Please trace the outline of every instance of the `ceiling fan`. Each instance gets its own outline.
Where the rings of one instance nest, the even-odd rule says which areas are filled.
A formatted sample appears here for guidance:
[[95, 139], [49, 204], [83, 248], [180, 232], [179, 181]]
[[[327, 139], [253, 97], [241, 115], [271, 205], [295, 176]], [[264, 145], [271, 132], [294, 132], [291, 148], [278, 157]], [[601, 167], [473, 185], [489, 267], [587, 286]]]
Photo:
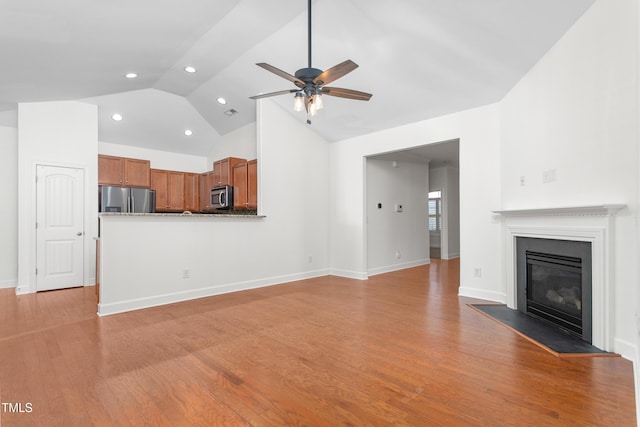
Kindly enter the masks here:
[[297, 70], [294, 76], [265, 62], [255, 64], [295, 84], [296, 88], [263, 94], [249, 97], [253, 100], [295, 92], [294, 101], [294, 111], [302, 111], [303, 106], [307, 113], [307, 123], [311, 124], [309, 117], [313, 117], [319, 109], [323, 108], [322, 95], [326, 95], [357, 100], [367, 101], [371, 98], [372, 94], [349, 89], [325, 86], [349, 73], [359, 66], [352, 61], [347, 60], [325, 71], [312, 67], [311, 62], [311, 0], [308, 0], [308, 67]]

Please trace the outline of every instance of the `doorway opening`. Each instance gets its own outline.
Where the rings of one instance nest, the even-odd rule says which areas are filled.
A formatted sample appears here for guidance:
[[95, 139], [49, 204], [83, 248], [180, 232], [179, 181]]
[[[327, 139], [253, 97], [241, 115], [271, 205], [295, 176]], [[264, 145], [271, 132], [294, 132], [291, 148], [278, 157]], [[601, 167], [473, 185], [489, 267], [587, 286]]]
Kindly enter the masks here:
[[441, 258], [441, 241], [442, 219], [442, 190], [437, 190], [428, 192], [428, 215], [429, 237], [429, 248], [430, 258]]
[[[365, 246], [365, 258], [368, 276], [431, 263], [431, 238], [431, 228], [436, 226], [440, 234], [440, 258], [447, 260], [459, 257], [460, 245], [459, 186], [459, 139], [454, 139], [365, 157], [365, 213], [366, 217]], [[433, 191], [440, 191], [439, 201], [429, 202], [428, 194]], [[428, 212], [432, 206], [436, 211], [432, 213]]]

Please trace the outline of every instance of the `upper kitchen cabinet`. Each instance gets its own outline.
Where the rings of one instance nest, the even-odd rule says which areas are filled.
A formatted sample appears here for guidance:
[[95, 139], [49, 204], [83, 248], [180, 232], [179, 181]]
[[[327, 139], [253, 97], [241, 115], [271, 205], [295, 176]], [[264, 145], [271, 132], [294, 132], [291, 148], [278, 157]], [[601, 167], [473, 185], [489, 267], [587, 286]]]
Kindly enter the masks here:
[[248, 162], [247, 175], [248, 173], [247, 182], [248, 187], [247, 192], [247, 205], [248, 209], [257, 209], [258, 205], [257, 194], [257, 160], [255, 159]]
[[199, 212], [201, 208], [200, 207], [200, 175], [193, 173], [184, 173], [184, 206], [185, 210], [193, 212]]
[[98, 179], [99, 185], [109, 185], [133, 187], [149, 188], [151, 184], [150, 179], [150, 161], [144, 160], [103, 155], [98, 155]]
[[214, 180], [215, 186], [219, 186], [228, 185], [233, 186], [233, 167], [238, 164], [245, 162], [247, 160], [239, 158], [230, 157], [214, 162], [214, 170], [213, 168], [214, 176]]
[[249, 209], [257, 209], [257, 160], [250, 160], [252, 161], [237, 163], [232, 169], [234, 193], [234, 209], [238, 210]]
[[208, 171], [200, 175], [200, 212], [209, 212], [211, 209], [210, 199], [210, 195], [211, 189], [216, 186], [214, 171]]
[[151, 169], [151, 188], [155, 190], [156, 194], [156, 212], [181, 212], [185, 210], [184, 194], [185, 186], [185, 173], [167, 170]]

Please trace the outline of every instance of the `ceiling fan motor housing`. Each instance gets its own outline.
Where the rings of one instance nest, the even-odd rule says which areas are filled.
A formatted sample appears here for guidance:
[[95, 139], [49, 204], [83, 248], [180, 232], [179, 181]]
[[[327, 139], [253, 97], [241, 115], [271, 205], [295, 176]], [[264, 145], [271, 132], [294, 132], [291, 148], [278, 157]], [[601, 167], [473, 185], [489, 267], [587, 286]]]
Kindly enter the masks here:
[[[315, 68], [302, 68], [295, 72], [295, 77], [307, 84], [315, 83], [314, 81], [323, 71], [319, 69]], [[316, 85], [322, 85], [323, 82], [315, 82]]]

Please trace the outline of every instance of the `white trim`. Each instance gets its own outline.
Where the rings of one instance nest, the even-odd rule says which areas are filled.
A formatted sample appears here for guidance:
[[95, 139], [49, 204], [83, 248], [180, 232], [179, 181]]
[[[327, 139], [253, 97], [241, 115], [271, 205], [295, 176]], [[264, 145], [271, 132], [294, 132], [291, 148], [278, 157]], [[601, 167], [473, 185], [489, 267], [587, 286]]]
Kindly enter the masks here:
[[590, 205], [567, 207], [539, 208], [527, 209], [499, 210], [494, 210], [493, 213], [499, 214], [505, 216], [605, 216], [614, 215], [620, 210], [627, 206], [624, 204], [602, 204], [600, 205]]
[[460, 286], [458, 292], [458, 296], [484, 300], [494, 302], [505, 304], [506, 302], [506, 295], [503, 293], [493, 291], [489, 291], [484, 289], [474, 288]]
[[329, 272], [330, 275], [347, 278], [359, 280], [367, 280], [369, 275], [365, 272], [360, 272], [356, 271], [346, 270], [331, 268]]
[[441, 259], [448, 260], [459, 258], [460, 258], [460, 254], [459, 252], [456, 252], [447, 254], [444, 257], [442, 253], [441, 255]]
[[430, 258], [425, 259], [386, 266], [374, 268], [369, 270], [368, 275], [372, 276], [386, 273], [420, 266], [430, 264]]
[[636, 356], [637, 352], [637, 347], [633, 343], [617, 338], [614, 339], [613, 352], [621, 355], [624, 358], [628, 360], [633, 362]]
[[17, 279], [15, 280], [8, 280], [0, 281], [0, 289], [4, 289], [15, 288], [17, 287]]
[[169, 304], [234, 292], [281, 284], [294, 281], [314, 278], [328, 275], [328, 271], [325, 269], [310, 272], [286, 275], [282, 276], [221, 285], [180, 292], [176, 292], [129, 300], [106, 304], [102, 303], [98, 303], [98, 316], [104, 316]]

